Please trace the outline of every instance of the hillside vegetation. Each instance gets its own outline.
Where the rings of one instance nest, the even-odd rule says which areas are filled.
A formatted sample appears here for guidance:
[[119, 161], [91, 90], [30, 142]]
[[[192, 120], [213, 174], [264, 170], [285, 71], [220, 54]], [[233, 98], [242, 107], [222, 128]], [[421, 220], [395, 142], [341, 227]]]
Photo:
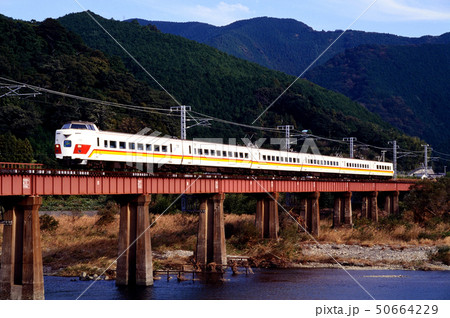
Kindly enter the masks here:
[[371, 111], [380, 114], [383, 119], [410, 135], [422, 137], [437, 150], [448, 152], [450, 145], [450, 84], [448, 80], [450, 72], [450, 44], [427, 44], [416, 46], [363, 46], [349, 50], [335, 57], [322, 66], [316, 68], [307, 74], [307, 78], [323, 86], [344, 94], [366, 106]]
[[[329, 31], [316, 31], [304, 23], [291, 19], [283, 19], [267, 17], [261, 17], [238, 21], [222, 27], [218, 27], [203, 23], [193, 22], [179, 23], [173, 22], [151, 21], [136, 19], [141, 25], [154, 25], [163, 32], [182, 36], [189, 39], [212, 46], [231, 55], [257, 63], [263, 66], [297, 76], [302, 73], [311, 62], [341, 34], [343, 30]], [[318, 62], [318, 64], [324, 63], [335, 55], [345, 50], [366, 44], [391, 45], [415, 45], [429, 43], [439, 44], [450, 43], [450, 32], [438, 37], [426, 36], [418, 38], [410, 38], [389, 34], [348, 30], [327, 52]]]
[[[31, 23], [0, 17], [0, 73], [4, 77], [62, 92], [104, 100], [136, 105], [166, 108], [176, 105], [145, 73], [129, 60], [115, 43], [84, 13], [67, 15], [58, 21], [49, 19], [41, 23]], [[97, 18], [181, 103], [193, 106], [194, 110], [218, 117], [243, 123], [250, 123], [265, 107], [271, 103], [294, 78], [230, 56], [210, 47], [172, 35], [163, 34], [152, 27], [143, 27], [137, 24]], [[34, 151], [32, 157], [39, 162], [53, 164], [53, 133], [66, 121], [76, 119], [96, 121], [101, 129], [134, 132], [146, 127], [172, 135], [179, 135], [179, 119], [119, 108], [113, 108], [43, 93], [37, 97], [20, 99], [11, 97], [0, 99], [0, 134], [9, 134], [24, 141], [29, 140]], [[420, 141], [400, 133], [363, 107], [340, 94], [332, 92], [301, 79], [258, 123], [267, 127], [275, 127], [281, 124], [292, 124], [298, 129], [309, 129], [316, 134], [339, 139], [348, 136], [355, 136], [361, 141], [380, 146], [386, 146], [388, 140], [398, 139], [402, 147], [420, 150]], [[227, 125], [214, 123], [211, 128], [197, 128], [188, 131], [188, 137], [229, 137], [240, 138], [255, 132]], [[323, 144], [321, 150], [325, 153], [345, 153], [349, 150], [345, 144], [335, 147]], [[373, 159], [378, 153], [367, 151], [361, 154]], [[274, 133], [265, 137], [280, 137]]]
[[[169, 105], [166, 95], [137, 80], [126, 71], [120, 59], [108, 58], [100, 51], [88, 48], [80, 38], [63, 27], [57, 21], [49, 19], [37, 24], [13, 20], [0, 15], [0, 73], [2, 77], [62, 92], [103, 100], [142, 105], [148, 105], [165, 107]], [[34, 98], [0, 97], [0, 143], [8, 145], [1, 155], [1, 161], [29, 161], [33, 159], [51, 165], [54, 159], [54, 131], [60, 128], [64, 122], [71, 120], [89, 120], [97, 122], [102, 128], [124, 131], [137, 131], [144, 127], [144, 122], [153, 122], [152, 127], [163, 132], [170, 132], [172, 123], [155, 115], [143, 113], [137, 118], [131, 117], [128, 111], [106, 107], [62, 97], [46, 94]]]
[[[425, 36], [418, 38], [410, 38], [388, 34], [348, 30], [326, 53], [313, 67], [307, 78], [313, 82], [341, 93], [360, 103], [403, 132], [424, 139], [438, 150], [445, 152], [450, 148], [450, 131], [447, 124], [450, 115], [449, 106], [449, 85], [448, 80], [450, 33], [446, 33], [440, 36]], [[304, 23], [291, 19], [282, 19], [264, 17], [240, 21], [221, 27], [195, 22], [183, 23], [137, 20], [142, 25], [154, 25], [163, 32], [179, 35], [209, 45], [230, 54], [288, 74], [297, 75], [301, 74], [311, 62], [341, 34], [342, 30], [330, 31], [315, 31]]]
[[[235, 58], [210, 47], [176, 36], [159, 32], [152, 26], [141, 26], [136, 22], [132, 23], [109, 20], [94, 16], [156, 79], [183, 104], [190, 105], [197, 111], [225, 119], [249, 124], [295, 79], [285, 74], [269, 70], [258, 65]], [[418, 140], [403, 136], [365, 108], [342, 95], [331, 92], [304, 80], [300, 80], [257, 124], [267, 127], [274, 127], [281, 124], [292, 124], [299, 129], [311, 129], [315, 134], [339, 138], [351, 135], [368, 143], [385, 146], [388, 140], [395, 138], [401, 140], [408, 147], [419, 149]], [[155, 82], [143, 72], [86, 13], [68, 15], [59, 19], [61, 24], [80, 35], [89, 46], [102, 51], [111, 56], [120, 56], [128, 69], [137, 77], [155, 86]], [[210, 129], [201, 128], [187, 132], [189, 137], [241, 137], [255, 132], [214, 123]]]

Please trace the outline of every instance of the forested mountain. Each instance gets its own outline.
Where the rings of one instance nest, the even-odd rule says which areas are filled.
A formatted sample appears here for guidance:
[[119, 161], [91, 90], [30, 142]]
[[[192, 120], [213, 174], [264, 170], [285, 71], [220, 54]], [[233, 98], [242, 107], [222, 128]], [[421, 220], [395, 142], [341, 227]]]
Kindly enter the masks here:
[[[250, 124], [295, 78], [279, 72], [271, 71], [258, 65], [235, 58], [208, 46], [176, 36], [159, 32], [152, 26], [141, 26], [137, 23], [120, 22], [95, 16], [104, 27], [183, 104], [190, 105], [197, 111], [229, 120]], [[339, 139], [346, 136], [357, 136], [358, 140], [386, 147], [388, 141], [395, 137], [403, 140], [415, 149], [420, 149], [419, 141], [402, 137], [389, 125], [360, 105], [341, 95], [331, 92], [304, 80], [300, 81], [290, 89], [257, 124], [266, 127], [275, 127], [281, 124], [292, 124], [298, 129], [310, 129], [316, 134]], [[111, 56], [120, 56], [129, 70], [139, 78], [155, 86], [153, 81], [110, 39], [86, 13], [68, 15], [59, 19], [61, 24], [80, 35], [89, 46], [101, 50]], [[200, 128], [188, 132], [188, 137], [240, 137], [255, 131], [214, 123], [210, 129]], [[347, 145], [337, 149], [328, 149], [329, 152], [349, 151]]]
[[[103, 100], [135, 104], [168, 107], [170, 104], [166, 95], [152, 89], [146, 84], [137, 80], [126, 71], [120, 59], [114, 58], [108, 59], [102, 52], [88, 48], [78, 36], [61, 26], [56, 20], [48, 19], [41, 23], [31, 23], [13, 20], [0, 15], [0, 76], [5, 78], [62, 92]], [[144, 113], [140, 119], [132, 119], [126, 110], [107, 107], [47, 94], [27, 98], [9, 97], [0, 97], [0, 142], [3, 146], [0, 155], [0, 161], [29, 161], [33, 158], [39, 162], [50, 163], [54, 160], [54, 132], [61, 127], [64, 122], [71, 120], [90, 120], [98, 122], [103, 129], [134, 130], [142, 128], [144, 122], [154, 122], [153, 128], [166, 132], [170, 131], [170, 123], [158, 116]], [[2, 85], [11, 84], [1, 80]]]
[[[315, 31], [304, 23], [291, 19], [283, 19], [263, 17], [239, 21], [226, 26], [218, 27], [204, 23], [192, 22], [183, 23], [152, 21], [136, 19], [141, 25], [154, 25], [163, 32], [182, 36], [189, 39], [212, 46], [224, 52], [259, 64], [263, 66], [297, 76], [302, 73], [311, 62], [341, 34], [343, 30], [329, 31]], [[444, 43], [450, 43], [450, 32], [437, 37], [427, 36], [419, 38], [410, 38], [388, 34], [348, 30], [316, 64], [322, 64], [335, 55], [347, 49], [366, 44], [391, 45], [403, 45], [431, 43], [437, 44]]]
[[[423, 138], [437, 149], [446, 151], [450, 148], [448, 120], [450, 115], [448, 80], [450, 32], [437, 37], [425, 36], [418, 38], [402, 37], [390, 34], [374, 33], [348, 30], [317, 63], [307, 75], [309, 80], [325, 87], [341, 93], [362, 104], [371, 111], [378, 114], [385, 120], [408, 134]], [[210, 45], [235, 56], [255, 62], [261, 65], [298, 76], [342, 31], [316, 31], [302, 23], [291, 19], [280, 19], [264, 17], [240, 21], [221, 27], [196, 22], [180, 23], [138, 20], [141, 25], [154, 25], [163, 32], [175, 34]]]
[[437, 150], [447, 152], [450, 148], [450, 83], [449, 79], [450, 69], [450, 44], [433, 45], [427, 44], [414, 46], [363, 46], [348, 50], [336, 56], [325, 64], [316, 68], [307, 74], [307, 78], [320, 85], [344, 94], [364, 105], [373, 112], [380, 114], [383, 119], [410, 135], [422, 137]]
[[[129, 104], [165, 108], [176, 105], [135, 63], [125, 56], [123, 52], [85, 13], [67, 15], [58, 21], [50, 19], [40, 23], [31, 23], [0, 17], [0, 75], [4, 77], [66, 93]], [[242, 123], [251, 123], [262, 110], [273, 101], [294, 78], [233, 57], [207, 46], [175, 36], [161, 33], [152, 27], [144, 27], [137, 24], [104, 19], [96, 15], [97, 20], [112, 34], [183, 104], [191, 105], [196, 111]], [[31, 142], [34, 150], [33, 157], [40, 162], [50, 162], [53, 157], [54, 131], [66, 121], [76, 119], [96, 121], [103, 130], [108, 129], [127, 132], [136, 132], [145, 126], [172, 135], [179, 135], [179, 118], [108, 107], [48, 94], [43, 94], [33, 98], [4, 97], [0, 99], [0, 134]], [[361, 141], [380, 146], [386, 146], [388, 140], [398, 139], [405, 148], [420, 150], [420, 141], [402, 134], [360, 105], [340, 94], [324, 89], [302, 79], [282, 98], [274, 106], [257, 124], [272, 127], [281, 124], [292, 124], [298, 129], [310, 129], [316, 134], [339, 139], [348, 136], [355, 136]], [[188, 137], [242, 137], [253, 131], [214, 122], [211, 128], [199, 128], [188, 132]], [[347, 145], [335, 146], [323, 145], [323, 153], [348, 152]], [[361, 149], [360, 154], [372, 159], [378, 153]], [[281, 137], [273, 133], [265, 137]]]

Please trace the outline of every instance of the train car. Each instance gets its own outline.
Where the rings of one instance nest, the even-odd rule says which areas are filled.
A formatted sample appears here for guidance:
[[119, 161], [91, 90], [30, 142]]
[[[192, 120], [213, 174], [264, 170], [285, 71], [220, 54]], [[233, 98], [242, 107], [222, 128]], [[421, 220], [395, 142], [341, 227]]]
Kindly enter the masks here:
[[99, 130], [95, 124], [90, 122], [73, 121], [63, 125], [55, 134], [55, 152], [56, 158], [80, 165], [97, 164], [116, 167], [146, 165], [155, 166], [162, 171], [209, 172], [245, 174], [300, 175], [308, 176], [389, 178], [393, 177], [393, 167], [392, 163], [299, 153], [209, 142], [185, 140], [168, 137], [159, 137], [103, 131]]

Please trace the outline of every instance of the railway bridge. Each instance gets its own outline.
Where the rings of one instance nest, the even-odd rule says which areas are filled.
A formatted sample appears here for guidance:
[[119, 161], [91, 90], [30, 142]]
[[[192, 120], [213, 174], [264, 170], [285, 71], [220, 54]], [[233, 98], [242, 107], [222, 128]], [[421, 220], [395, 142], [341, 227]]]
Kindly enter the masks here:
[[360, 193], [362, 199], [361, 216], [378, 221], [378, 194], [383, 193], [385, 211], [390, 214], [398, 213], [399, 194], [409, 190], [415, 181], [322, 180], [295, 178], [181, 174], [152, 175], [147, 173], [62, 170], [47, 170], [38, 165], [0, 165], [0, 204], [5, 208], [0, 277], [0, 299], [44, 299], [43, 269], [38, 210], [42, 203], [42, 197], [48, 195], [115, 195], [120, 203], [119, 244], [116, 279], [116, 285], [127, 285], [132, 284], [148, 286], [153, 284], [153, 274], [149, 216], [148, 209], [153, 194], [196, 194], [200, 199], [200, 207], [197, 245], [195, 255], [197, 262], [202, 265], [210, 263], [227, 264], [226, 253], [223, 202], [227, 193], [239, 193], [254, 194], [257, 199], [255, 224], [261, 236], [274, 239], [278, 238], [279, 223], [278, 218], [280, 205], [278, 201], [280, 193], [299, 194], [298, 208], [302, 213], [305, 228], [314, 236], [319, 236], [320, 207], [319, 200], [321, 193], [334, 193], [333, 223], [335, 227], [352, 225], [352, 193]]

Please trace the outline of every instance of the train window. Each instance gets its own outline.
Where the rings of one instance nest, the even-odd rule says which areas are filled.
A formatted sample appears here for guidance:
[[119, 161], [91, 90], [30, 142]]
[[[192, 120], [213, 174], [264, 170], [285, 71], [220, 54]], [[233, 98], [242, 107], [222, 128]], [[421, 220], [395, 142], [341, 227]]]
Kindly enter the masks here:
[[313, 164], [316, 164], [316, 159], [314, 159], [313, 162]]
[[151, 144], [146, 144], [146, 151], [151, 151], [152, 149], [152, 148]]
[[119, 148], [121, 149], [125, 149], [126, 147], [126, 143], [124, 142], [119, 142]]
[[283, 162], [284, 160], [284, 158], [282, 157], [280, 157], [280, 161]]
[[137, 150], [141, 150], [142, 152], [143, 148], [143, 144], [138, 143], [137, 146]]
[[106, 140], [104, 140], [104, 147], [107, 148], [108, 148], [108, 141]]
[[280, 161], [280, 159], [278, 155], [276, 158], [276, 161]]
[[219, 149], [216, 153], [218, 158], [219, 157], [221, 156], [221, 152]]
[[128, 145], [129, 149], [134, 150], [135, 148], [135, 143], [129, 143]]
[[89, 130], [91, 130], [95, 131], [94, 125], [90, 124], [89, 126], [88, 124]]
[[200, 155], [204, 154], [203, 153], [202, 149], [198, 149], [199, 156]]
[[155, 152], [159, 152], [160, 150], [160, 146], [158, 145], [154, 145], [154, 150]]
[[228, 152], [228, 157], [232, 157], [233, 156], [231, 151]]
[[204, 152], [205, 155], [209, 155], [209, 150], [207, 149], [205, 149]]
[[243, 158], [243, 153], [241, 151], [239, 154], [239, 158]]
[[162, 152], [167, 152], [168, 149], [166, 145], [162, 145], [161, 148]]
[[212, 156], [215, 156], [215, 150], [212, 150], [210, 151]]
[[266, 155], [264, 155], [262, 156], [263, 160], [266, 160]]
[[110, 148], [117, 148], [117, 142], [115, 141], [110, 141]]
[[288, 162], [288, 157], [285, 157], [285, 162]]
[[246, 159], [250, 158], [249, 157], [249, 154], [247, 153], [244, 154]]
[[61, 129], [69, 129], [70, 128], [70, 124], [64, 124]]
[[289, 162], [292, 162], [292, 158], [289, 158]]
[[227, 152], [226, 151], [222, 151], [222, 155], [223, 157], [227, 157]]
[[97, 147], [101, 146], [100, 145], [100, 140], [101, 139], [97, 138]]
[[71, 128], [74, 129], [87, 129], [86, 125], [82, 124], [71, 124]]
[[192, 150], [190, 145], [189, 148], [189, 154], [191, 154], [191, 150]]

